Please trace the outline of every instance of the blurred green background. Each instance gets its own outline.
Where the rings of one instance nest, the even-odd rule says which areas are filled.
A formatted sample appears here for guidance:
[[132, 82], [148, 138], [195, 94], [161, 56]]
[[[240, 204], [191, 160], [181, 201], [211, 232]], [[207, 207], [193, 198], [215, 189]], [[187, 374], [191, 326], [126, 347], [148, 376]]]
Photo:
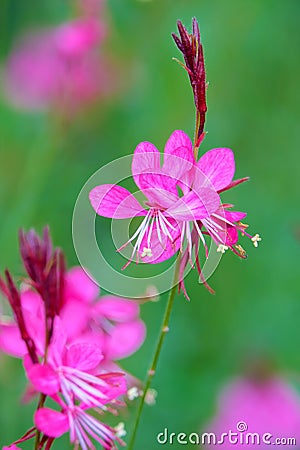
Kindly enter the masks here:
[[[246, 261], [241, 261], [231, 253], [226, 254], [210, 281], [217, 294], [213, 297], [198, 283], [196, 274], [192, 272], [186, 282], [191, 299], [189, 304], [182, 295], [177, 297], [172, 316], [170, 332], [166, 340], [153, 386], [158, 392], [156, 407], [145, 407], [136, 445], [136, 450], [150, 450], [161, 447], [156, 442], [156, 435], [166, 427], [175, 432], [199, 431], [214, 413], [216, 395], [224, 382], [239, 373], [250, 355], [265, 356], [273, 361], [279, 373], [291, 378], [300, 371], [299, 232], [299, 175], [300, 33], [299, 28], [300, 4], [298, 0], [277, 1], [271, 0], [151, 0], [109, 0], [106, 5], [110, 31], [104, 49], [118, 61], [118, 75], [123, 87], [87, 113], [75, 118], [58, 137], [54, 132], [57, 122], [55, 115], [19, 112], [1, 98], [0, 109], [0, 194], [1, 198], [0, 221], [0, 269], [8, 267], [17, 275], [22, 275], [17, 242], [17, 229], [35, 226], [39, 231], [46, 224], [50, 225], [54, 242], [65, 250], [69, 266], [77, 264], [71, 233], [72, 211], [78, 194], [85, 181], [100, 167], [115, 158], [132, 153], [138, 142], [149, 139], [161, 150], [173, 129], [182, 129], [192, 136], [194, 124], [193, 100], [185, 72], [171, 59], [180, 56], [171, 39], [171, 32], [176, 31], [176, 20], [180, 19], [189, 27], [193, 15], [199, 19], [203, 41], [209, 85], [208, 94], [207, 136], [201, 148], [203, 152], [213, 147], [226, 146], [235, 150], [237, 177], [250, 176], [251, 181], [223, 195], [224, 200], [234, 204], [238, 210], [247, 211], [251, 233], [261, 233], [263, 240], [258, 250], [245, 240], [244, 245], [250, 255]], [[0, 52], [3, 65], [16, 39], [27, 30], [46, 25], [58, 24], [72, 17], [72, 2], [55, 0], [2, 0], [0, 7]], [[25, 382], [20, 362], [0, 355], [0, 443], [8, 445], [31, 426], [33, 405], [19, 406]], [[144, 379], [159, 328], [166, 299], [164, 294], [158, 302], [142, 306], [142, 315], [148, 326], [147, 340], [139, 352], [123, 362], [123, 366], [139, 377]], [[103, 234], [109, 229], [103, 221]], [[178, 443], [171, 448], [182, 448]], [[58, 442], [54, 448], [62, 448]]]

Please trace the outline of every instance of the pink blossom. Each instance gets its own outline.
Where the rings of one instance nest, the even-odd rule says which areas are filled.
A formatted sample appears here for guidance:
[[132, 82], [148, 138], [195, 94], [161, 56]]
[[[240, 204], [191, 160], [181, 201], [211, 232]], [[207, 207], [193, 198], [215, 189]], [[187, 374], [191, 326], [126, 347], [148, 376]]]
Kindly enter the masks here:
[[54, 438], [59, 437], [70, 430], [70, 440], [73, 444], [79, 442], [81, 450], [94, 450], [95, 448], [90, 438], [92, 438], [99, 443], [105, 449], [112, 450], [117, 447], [113, 444], [116, 440], [122, 444], [122, 442], [116, 435], [116, 431], [107, 425], [99, 421], [93, 416], [86, 413], [83, 407], [79, 406], [75, 406], [71, 407], [67, 407], [61, 412], [56, 411], [49, 408], [40, 408], [35, 413], [34, 420], [37, 428], [48, 436]]
[[[270, 433], [273, 437], [271, 442], [273, 443], [277, 437], [295, 438], [298, 443], [300, 436], [300, 398], [296, 391], [284, 380], [278, 377], [274, 377], [263, 381], [254, 381], [247, 379], [237, 379], [223, 389], [218, 399], [217, 412], [215, 417], [209, 425], [205, 428], [204, 432], [214, 432], [219, 437], [230, 430], [234, 432], [238, 432], [237, 425], [241, 421], [246, 423], [247, 429], [243, 434], [247, 432], [252, 433], [258, 433], [261, 437], [266, 433]], [[227, 439], [225, 448], [246, 449], [250, 445], [242, 444], [231, 444]], [[256, 450], [269, 448], [270, 446], [261, 442], [259, 446], [257, 443], [250, 446]], [[292, 445], [278, 445], [275, 447], [290, 449], [295, 447]], [[213, 448], [213, 445], [208, 445], [204, 448]]]
[[27, 375], [32, 384], [37, 391], [50, 396], [61, 393], [69, 406], [78, 400], [87, 405], [96, 406], [101, 406], [110, 401], [112, 396], [117, 397], [127, 390], [123, 374], [108, 374], [96, 376], [91, 372], [98, 367], [103, 356], [98, 346], [83, 342], [67, 346], [67, 337], [64, 332], [62, 323], [58, 317], [55, 320], [53, 336], [48, 350], [47, 363], [41, 364], [31, 364], [29, 359], [25, 360], [25, 364]]
[[1, 449], [4, 450], [21, 450], [19, 446], [18, 448], [17, 446], [13, 444], [14, 445], [9, 446], [5, 446]]
[[[141, 257], [146, 262], [159, 262], [169, 258], [180, 248], [181, 222], [199, 220], [209, 217], [211, 213], [218, 209], [220, 202], [219, 197], [205, 176], [202, 176], [196, 168], [193, 172], [198, 173], [198, 182], [197, 191], [193, 187], [193, 182], [184, 175], [191, 171], [194, 166], [193, 148], [190, 140], [183, 131], [178, 130], [173, 132], [166, 144], [164, 151], [164, 164], [160, 165], [160, 154], [154, 145], [148, 142], [141, 142], [135, 150], [132, 163], [132, 175], [139, 189], [147, 198], [145, 205], [147, 209], [139, 203], [131, 193], [122, 187], [115, 185], [101, 185], [94, 188], [90, 193], [89, 197], [93, 208], [99, 215], [117, 219], [129, 218], [140, 216], [144, 218], [135, 233], [119, 250], [135, 240], [131, 258], [128, 263], [136, 256], [137, 263]], [[179, 195], [177, 187], [180, 183], [185, 184], [186, 188], [183, 197]]]
[[[106, 296], [98, 298], [99, 290], [96, 284], [88, 277], [83, 269], [78, 266], [65, 273], [62, 308], [59, 315], [66, 333], [68, 345], [85, 342], [98, 347], [101, 351], [106, 361], [120, 359], [128, 356], [136, 351], [140, 347], [144, 340], [146, 332], [144, 323], [139, 317], [139, 307], [136, 301], [112, 296]], [[39, 356], [44, 355], [45, 341], [45, 315], [43, 302], [40, 295], [27, 287], [21, 294], [22, 310], [29, 334], [35, 343]], [[0, 321], [0, 350], [17, 357], [23, 357], [27, 353], [27, 349], [23, 341], [18, 327], [14, 320], [2, 317]]]
[[105, 92], [107, 79], [107, 62], [99, 55], [97, 50], [105, 35], [105, 28], [101, 21], [92, 17], [85, 17], [51, 28], [25, 36], [15, 48], [6, 62], [4, 73], [6, 94], [8, 99], [18, 107], [30, 110], [41, 110], [51, 107], [60, 107], [65, 111], [70, 113], [73, 109], [93, 101]]

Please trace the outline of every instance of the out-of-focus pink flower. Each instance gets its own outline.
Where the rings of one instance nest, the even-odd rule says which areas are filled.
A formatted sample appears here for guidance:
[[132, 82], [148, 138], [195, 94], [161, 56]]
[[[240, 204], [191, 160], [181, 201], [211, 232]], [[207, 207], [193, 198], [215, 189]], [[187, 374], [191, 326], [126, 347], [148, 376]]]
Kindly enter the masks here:
[[[68, 345], [80, 343], [86, 343], [100, 348], [106, 362], [123, 358], [135, 352], [143, 343], [146, 332], [144, 323], [139, 317], [139, 305], [133, 300], [111, 296], [106, 296], [98, 298], [99, 290], [96, 284], [90, 279], [82, 268], [76, 267], [66, 273], [64, 280], [63, 301], [62, 307], [59, 315], [66, 333]], [[45, 338], [45, 320], [44, 307], [41, 297], [30, 289], [26, 289], [21, 295], [21, 301], [24, 319], [30, 336], [34, 342], [39, 355], [44, 356]], [[27, 350], [17, 325], [12, 319], [0, 318], [0, 350], [17, 357], [24, 357]]]
[[[261, 440], [264, 433], [269, 433], [273, 436], [270, 439], [271, 444], [278, 438], [295, 438], [298, 443], [300, 439], [300, 398], [297, 392], [283, 379], [277, 377], [273, 377], [268, 379], [256, 381], [241, 378], [236, 380], [223, 389], [218, 401], [217, 412], [215, 417], [209, 425], [205, 427], [205, 432], [214, 432], [219, 439], [222, 433], [228, 433], [230, 429], [239, 436], [244, 434], [244, 443], [230, 443], [227, 437], [225, 439], [224, 448], [246, 449], [250, 446], [246, 444], [245, 437], [247, 433], [259, 433]], [[256, 450], [270, 448], [269, 444], [255, 441], [250, 447]], [[290, 445], [286, 442], [281, 445], [276, 445], [277, 448], [293, 449], [296, 445]], [[215, 444], [205, 446], [206, 449], [215, 448]], [[247, 424], [246, 426], [238, 425], [241, 423]]]
[[135, 243], [129, 263], [136, 254], [137, 263], [140, 257], [146, 262], [158, 263], [173, 256], [180, 246], [181, 222], [199, 220], [208, 216], [219, 207], [220, 200], [218, 195], [209, 183], [207, 177], [199, 175], [198, 191], [194, 190], [192, 182], [181, 197], [176, 187], [185, 179], [185, 174], [193, 168], [194, 160], [192, 144], [184, 132], [180, 130], [175, 130], [166, 143], [164, 151], [164, 164], [160, 165], [160, 153], [154, 145], [148, 142], [141, 142], [135, 150], [132, 163], [132, 174], [135, 182], [147, 199], [145, 204], [149, 209], [144, 209], [130, 192], [118, 185], [101, 185], [96, 187], [91, 191], [89, 196], [92, 207], [101, 216], [120, 219], [138, 216], [145, 217], [135, 233], [122, 248], [135, 239]]
[[20, 447], [15, 446], [17, 445], [14, 445], [10, 446], [5, 446], [1, 449], [4, 450], [21, 450]]
[[41, 110], [55, 107], [70, 113], [85, 105], [98, 99], [106, 92], [109, 79], [109, 65], [99, 53], [99, 47], [106, 33], [105, 26], [101, 21], [90, 15], [61, 25], [48, 30], [44, 30], [25, 36], [13, 51], [6, 62], [4, 70], [4, 84], [7, 98], [18, 107], [30, 110]]

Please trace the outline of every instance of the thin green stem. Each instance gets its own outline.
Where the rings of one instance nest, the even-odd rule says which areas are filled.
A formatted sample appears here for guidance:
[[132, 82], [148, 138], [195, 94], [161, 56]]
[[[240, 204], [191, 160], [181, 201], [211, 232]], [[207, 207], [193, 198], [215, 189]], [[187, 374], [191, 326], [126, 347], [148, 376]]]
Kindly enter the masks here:
[[144, 387], [143, 394], [140, 400], [137, 412], [137, 414], [132, 434], [131, 439], [129, 443], [128, 450], [133, 450], [138, 428], [142, 414], [144, 404], [147, 393], [151, 385], [152, 380], [156, 372], [157, 365], [158, 361], [161, 351], [164, 340], [166, 335], [169, 330], [169, 322], [172, 309], [178, 284], [179, 268], [180, 262], [180, 258], [178, 255], [177, 259], [174, 274], [173, 282], [173, 286], [170, 291], [169, 296], [166, 307], [158, 340], [150, 368], [148, 372]]

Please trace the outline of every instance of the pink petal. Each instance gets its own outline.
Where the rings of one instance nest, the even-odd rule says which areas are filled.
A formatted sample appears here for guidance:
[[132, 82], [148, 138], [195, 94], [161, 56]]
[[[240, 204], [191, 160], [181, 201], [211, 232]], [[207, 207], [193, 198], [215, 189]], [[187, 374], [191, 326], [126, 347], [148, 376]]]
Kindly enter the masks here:
[[34, 421], [36, 426], [38, 430], [50, 437], [56, 438], [59, 437], [69, 430], [70, 427], [67, 415], [61, 412], [55, 411], [48, 408], [40, 408], [35, 412], [34, 417]]
[[151, 172], [140, 175], [139, 180], [141, 189], [146, 197], [148, 198], [148, 203], [152, 206], [156, 206], [160, 208], [167, 208], [171, 205], [177, 200], [178, 196], [176, 185], [177, 180], [159, 172]]
[[101, 374], [101, 375], [97, 377], [99, 378], [106, 382], [109, 385], [106, 389], [105, 387], [101, 388], [102, 392], [107, 396], [107, 398], [106, 402], [109, 402], [126, 393], [127, 389], [127, 385], [125, 375], [124, 373], [120, 373], [116, 372], [117, 373], [109, 373]]
[[59, 378], [56, 372], [48, 365], [34, 364], [27, 370], [27, 374], [28, 378], [34, 387], [37, 391], [47, 395], [52, 395], [59, 392], [60, 387]]
[[99, 288], [97, 284], [93, 281], [81, 267], [75, 267], [68, 271], [65, 277], [64, 296], [64, 302], [67, 303], [69, 299], [75, 299], [84, 302], [88, 303], [93, 301], [98, 296], [99, 292]]
[[152, 170], [157, 171], [157, 169], [160, 169], [160, 153], [157, 149], [152, 143], [148, 142], [141, 142], [136, 148], [134, 152], [132, 163], [132, 174], [135, 182], [140, 189], [142, 189], [140, 183], [140, 175], [146, 172], [150, 174]]
[[82, 333], [87, 327], [89, 322], [90, 314], [90, 310], [92, 309], [92, 305], [87, 304], [77, 300], [69, 299], [61, 311], [60, 315], [65, 331], [67, 335], [68, 339], [73, 339]]
[[165, 147], [164, 153], [164, 157], [163, 172], [172, 176], [177, 180], [181, 180], [182, 177], [190, 170], [191, 170], [195, 162], [192, 143], [190, 139], [184, 132], [180, 130], [175, 130], [172, 134], [168, 140]]
[[122, 187], [115, 185], [106, 184], [98, 186], [91, 190], [89, 197], [92, 207], [100, 216], [119, 219], [128, 218], [145, 215], [145, 212], [139, 203], [131, 193]]
[[67, 335], [63, 326], [63, 322], [59, 316], [56, 316], [54, 322], [53, 332], [50, 344], [48, 350], [48, 362], [50, 362], [56, 366], [61, 366], [65, 349], [67, 340]]
[[21, 337], [19, 329], [17, 325], [13, 323], [8, 323], [2, 322], [0, 325], [0, 350], [10, 355], [17, 357], [23, 357], [27, 352], [27, 348], [24, 342]]
[[142, 262], [147, 263], [156, 264], [164, 261], [172, 257], [178, 250], [180, 246], [180, 237], [181, 231], [176, 221], [168, 217], [168, 222], [172, 225], [173, 229], [168, 227], [169, 232], [171, 236], [172, 240], [167, 236], [161, 233], [160, 237], [154, 224], [151, 236], [150, 242], [148, 243], [149, 228], [148, 228], [142, 241], [140, 247], [142, 253], [144, 248], [150, 248], [152, 256], [146, 256], [142, 257]]
[[119, 359], [124, 358], [130, 355], [136, 351], [142, 344], [145, 338], [146, 332], [145, 324], [141, 320], [137, 320], [129, 323], [123, 323], [119, 324], [113, 328], [111, 333], [107, 341], [107, 357], [111, 359]]
[[6, 446], [2, 447], [2, 450], [21, 450], [20, 447], [18, 447], [14, 444], [10, 446]]
[[114, 296], [103, 296], [100, 300], [95, 307], [95, 312], [97, 315], [101, 315], [112, 321], [121, 322], [125, 322], [130, 321], [134, 319], [138, 316], [139, 312], [139, 306], [135, 301], [116, 297]]
[[243, 220], [247, 215], [247, 213], [236, 211], [229, 211], [225, 210], [224, 212], [225, 218], [231, 222], [237, 222]]
[[202, 188], [199, 192], [191, 191], [186, 194], [182, 197], [172, 206], [166, 210], [165, 214], [172, 217], [176, 220], [183, 221], [188, 221], [199, 220], [209, 216], [213, 212], [217, 210], [220, 204], [220, 199], [218, 194], [213, 190], [209, 188]]
[[44, 305], [42, 299], [39, 294], [35, 292], [30, 289], [27, 289], [21, 293], [21, 299], [22, 307], [33, 314], [39, 317], [42, 317], [42, 311], [41, 311]]
[[67, 349], [66, 354], [66, 358], [63, 364], [72, 367], [82, 371], [88, 371], [93, 369], [98, 366], [102, 359], [103, 359], [103, 355], [99, 347], [95, 345], [87, 343], [81, 343], [73, 344]]
[[234, 154], [231, 149], [227, 148], [216, 148], [209, 151], [202, 156], [198, 162], [198, 167], [209, 179], [213, 185], [216, 190], [223, 189], [230, 184], [233, 178], [235, 170]]

